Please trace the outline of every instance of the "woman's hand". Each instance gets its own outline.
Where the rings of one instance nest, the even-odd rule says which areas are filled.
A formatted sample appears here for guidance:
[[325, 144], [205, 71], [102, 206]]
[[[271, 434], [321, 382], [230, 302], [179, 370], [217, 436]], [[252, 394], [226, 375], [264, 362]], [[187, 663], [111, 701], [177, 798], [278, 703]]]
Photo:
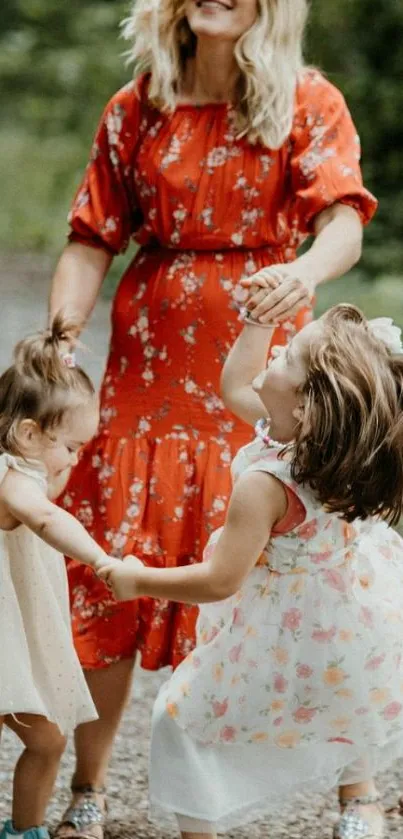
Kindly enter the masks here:
[[141, 571], [144, 567], [142, 562], [136, 556], [128, 556], [123, 561], [110, 559], [110, 561], [102, 567], [97, 570], [97, 575], [103, 580], [114, 595], [115, 599], [121, 601], [133, 600], [142, 595], [139, 589], [139, 579]]
[[261, 270], [252, 276], [241, 281], [242, 287], [250, 289], [251, 293], [245, 304], [253, 319], [262, 323], [279, 322], [293, 318], [301, 308], [310, 306], [314, 291], [313, 284], [302, 278], [299, 274], [297, 263], [289, 263], [270, 266]]

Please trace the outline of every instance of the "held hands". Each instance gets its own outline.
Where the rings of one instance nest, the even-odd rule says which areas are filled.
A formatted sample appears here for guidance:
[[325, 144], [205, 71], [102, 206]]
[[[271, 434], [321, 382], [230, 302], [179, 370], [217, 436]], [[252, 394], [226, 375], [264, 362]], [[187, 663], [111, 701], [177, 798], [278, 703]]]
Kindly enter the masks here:
[[250, 294], [246, 302], [246, 307], [253, 319], [263, 324], [276, 323], [293, 318], [301, 308], [310, 306], [314, 291], [313, 284], [298, 276], [298, 269], [295, 263], [273, 265], [263, 269], [250, 277], [240, 281], [243, 287], [250, 290]]
[[123, 560], [111, 559], [100, 567], [96, 569], [97, 576], [101, 578], [112, 592], [116, 600], [123, 601], [132, 600], [142, 595], [139, 589], [139, 573], [143, 567], [143, 563], [135, 556], [128, 556]]

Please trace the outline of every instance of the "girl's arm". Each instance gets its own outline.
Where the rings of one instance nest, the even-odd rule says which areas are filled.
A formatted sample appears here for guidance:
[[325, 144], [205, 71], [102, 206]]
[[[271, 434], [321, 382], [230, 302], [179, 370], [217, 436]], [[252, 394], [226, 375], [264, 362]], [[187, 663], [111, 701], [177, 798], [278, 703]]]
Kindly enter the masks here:
[[240, 589], [245, 578], [256, 564], [269, 539], [274, 523], [285, 515], [287, 504], [285, 492], [280, 482], [269, 473], [251, 472], [239, 477], [232, 494], [224, 527], [209, 561], [192, 566], [162, 569], [145, 567], [135, 556], [120, 562], [114, 562], [97, 572], [112, 589], [116, 599], [129, 600], [144, 596], [152, 597], [187, 603], [199, 603], [219, 601], [233, 595]]
[[58, 507], [49, 500], [34, 479], [10, 469], [1, 486], [1, 498], [9, 512], [18, 523], [25, 524], [36, 534], [55, 549], [68, 556], [89, 565], [95, 569], [109, 561], [107, 554], [96, 543], [81, 524], [72, 515]]
[[223, 368], [221, 378], [221, 395], [226, 406], [237, 416], [252, 426], [265, 414], [265, 409], [260, 399], [251, 386], [255, 378], [266, 366], [269, 347], [275, 327], [269, 328], [263, 328], [247, 322], [230, 351]]

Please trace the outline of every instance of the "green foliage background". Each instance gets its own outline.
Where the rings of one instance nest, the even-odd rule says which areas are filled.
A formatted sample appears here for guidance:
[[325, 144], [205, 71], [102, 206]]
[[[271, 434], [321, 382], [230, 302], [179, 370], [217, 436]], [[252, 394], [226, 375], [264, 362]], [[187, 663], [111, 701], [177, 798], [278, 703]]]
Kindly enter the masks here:
[[[0, 81], [3, 93], [0, 133], [0, 178], [2, 197], [0, 204], [0, 249], [59, 251], [63, 242], [68, 206], [85, 164], [93, 132], [106, 99], [131, 76], [122, 57], [125, 45], [119, 38], [119, 23], [128, 11], [129, 3], [118, 0], [8, 0], [3, 4], [0, 22]], [[380, 207], [376, 220], [367, 231], [364, 257], [360, 267], [341, 285], [337, 284], [322, 293], [323, 306], [342, 293], [365, 303], [375, 295], [374, 312], [379, 313], [396, 293], [403, 323], [402, 285], [403, 266], [403, 1], [395, 0], [313, 0], [306, 47], [307, 61], [322, 67], [345, 94], [362, 140], [364, 174], [367, 185], [380, 198]], [[121, 269], [119, 260], [114, 274]]]

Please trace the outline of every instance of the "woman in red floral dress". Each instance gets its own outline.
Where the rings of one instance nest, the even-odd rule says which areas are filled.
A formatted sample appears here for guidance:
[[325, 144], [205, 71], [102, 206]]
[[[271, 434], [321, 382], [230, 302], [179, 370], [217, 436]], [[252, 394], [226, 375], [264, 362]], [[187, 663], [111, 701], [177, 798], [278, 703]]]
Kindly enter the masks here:
[[[303, 69], [300, 51], [306, 12], [305, 0], [240, 0], [228, 3], [161, 0], [151, 12], [147, 0], [137, 0], [125, 33], [133, 39], [133, 58], [142, 61], [144, 73], [117, 93], [107, 105], [97, 131], [87, 171], [72, 208], [70, 240], [58, 264], [51, 296], [51, 311], [66, 306], [88, 318], [113, 256], [124, 250], [133, 236], [141, 247], [123, 276], [113, 304], [111, 347], [101, 394], [101, 425], [96, 439], [86, 448], [62, 500], [110, 554], [122, 557], [132, 552], [153, 566], [198, 562], [210, 532], [222, 524], [230, 486], [229, 464], [236, 450], [249, 439], [249, 429], [225, 409], [218, 392], [222, 363], [239, 330], [238, 311], [247, 294], [240, 281], [274, 265], [281, 282], [277, 290], [266, 293], [262, 306], [281, 321], [273, 342], [282, 344], [311, 317], [311, 302], [315, 285], [343, 274], [359, 258], [363, 224], [371, 218], [377, 202], [362, 186], [357, 135], [342, 95], [316, 71]], [[196, 609], [157, 600], [116, 604], [102, 582], [80, 564], [71, 561], [69, 571], [75, 643], [101, 718], [76, 732], [77, 766], [73, 784], [74, 806], [57, 835], [102, 836], [104, 798], [101, 791], [113, 740], [130, 687], [134, 656], [140, 649], [143, 668], [177, 665], [193, 646]], [[310, 232], [316, 237], [310, 251], [298, 258], [295, 251]]]

